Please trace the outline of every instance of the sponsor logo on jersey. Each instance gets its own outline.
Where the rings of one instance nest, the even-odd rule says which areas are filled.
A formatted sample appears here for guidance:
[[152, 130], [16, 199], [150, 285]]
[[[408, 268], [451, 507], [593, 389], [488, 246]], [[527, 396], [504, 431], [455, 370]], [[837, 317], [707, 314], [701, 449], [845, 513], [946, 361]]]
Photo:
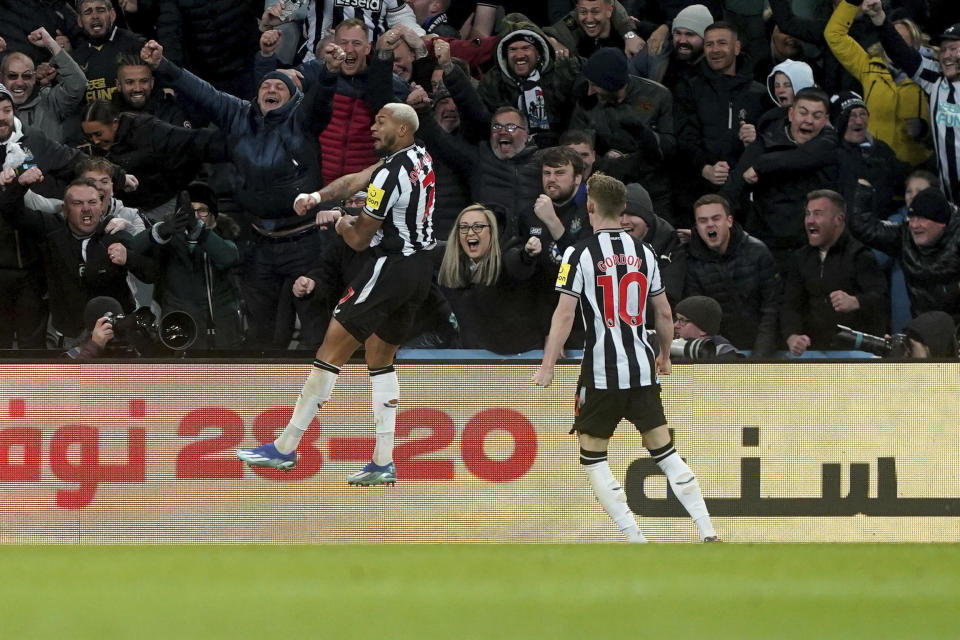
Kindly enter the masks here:
[[377, 187], [372, 184], [368, 185], [366, 205], [369, 209], [374, 211], [378, 210], [385, 194], [384, 190]]
[[566, 285], [570, 269], [570, 264], [565, 263], [560, 266], [556, 283], [556, 286], [562, 286]]

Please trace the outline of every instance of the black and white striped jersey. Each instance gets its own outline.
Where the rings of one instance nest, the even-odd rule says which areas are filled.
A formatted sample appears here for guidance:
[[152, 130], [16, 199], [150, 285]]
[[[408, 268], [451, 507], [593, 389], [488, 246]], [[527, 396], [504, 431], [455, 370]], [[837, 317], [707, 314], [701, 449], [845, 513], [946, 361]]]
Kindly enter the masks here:
[[362, 20], [366, 26], [371, 43], [375, 45], [379, 37], [389, 28], [397, 24], [407, 24], [422, 36], [422, 30], [416, 22], [415, 14], [403, 0], [309, 0], [304, 28], [307, 40], [305, 45], [307, 50], [306, 60], [313, 59], [316, 43], [323, 39], [325, 33], [347, 19], [356, 18]]
[[387, 157], [383, 166], [376, 170], [367, 189], [367, 197], [363, 212], [383, 222], [370, 246], [379, 246], [385, 253], [411, 255], [417, 251], [432, 249], [435, 245], [433, 234], [433, 215], [435, 200], [435, 177], [431, 157], [423, 146], [415, 143]]
[[912, 78], [929, 94], [930, 120], [933, 130], [934, 147], [940, 175], [946, 197], [954, 204], [960, 204], [960, 81], [950, 82], [943, 77], [938, 61], [922, 57], [920, 66]]
[[654, 351], [645, 333], [644, 322], [647, 301], [652, 296], [665, 294], [656, 258], [651, 247], [620, 230], [607, 229], [599, 231], [589, 238], [579, 242], [565, 251], [555, 287], [561, 293], [578, 297], [586, 331], [586, 341], [581, 370], [580, 385], [597, 389], [624, 389], [655, 384], [657, 380]]

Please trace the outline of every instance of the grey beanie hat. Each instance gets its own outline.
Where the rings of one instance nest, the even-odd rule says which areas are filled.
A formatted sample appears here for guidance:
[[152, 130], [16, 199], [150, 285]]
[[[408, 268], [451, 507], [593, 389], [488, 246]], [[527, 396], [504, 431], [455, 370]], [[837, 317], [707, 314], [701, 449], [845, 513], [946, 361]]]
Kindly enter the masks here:
[[682, 314], [708, 335], [718, 335], [722, 318], [722, 310], [718, 302], [711, 297], [703, 296], [691, 296], [680, 301], [675, 308], [676, 313]]
[[707, 7], [701, 4], [695, 4], [686, 7], [677, 14], [672, 23], [672, 29], [683, 28], [694, 32], [703, 39], [706, 28], [715, 22], [714, 18]]

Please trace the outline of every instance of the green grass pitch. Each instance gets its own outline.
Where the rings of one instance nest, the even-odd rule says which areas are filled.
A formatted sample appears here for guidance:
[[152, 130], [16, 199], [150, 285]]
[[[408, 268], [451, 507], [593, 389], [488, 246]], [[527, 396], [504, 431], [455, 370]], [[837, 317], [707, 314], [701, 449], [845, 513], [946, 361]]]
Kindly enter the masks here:
[[960, 638], [960, 544], [827, 545], [664, 544], [638, 545], [490, 545], [240, 546], [0, 546], [0, 639], [201, 638], [205, 639], [270, 638], [496, 639], [625, 638], [801, 638], [812, 640], [827, 638]]

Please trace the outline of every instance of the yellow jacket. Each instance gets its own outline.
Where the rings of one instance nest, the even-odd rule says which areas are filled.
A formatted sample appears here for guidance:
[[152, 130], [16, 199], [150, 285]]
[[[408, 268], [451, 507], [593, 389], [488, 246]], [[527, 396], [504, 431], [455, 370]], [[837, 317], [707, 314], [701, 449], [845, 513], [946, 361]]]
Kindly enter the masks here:
[[912, 167], [926, 160], [931, 154], [930, 147], [913, 139], [907, 134], [905, 124], [908, 119], [919, 118], [929, 121], [927, 96], [921, 87], [908, 78], [898, 85], [882, 58], [869, 56], [856, 40], [849, 36], [848, 32], [859, 8], [843, 0], [837, 6], [827, 24], [824, 33], [825, 40], [838, 60], [848, 72], [861, 82], [864, 92], [864, 100], [870, 113], [869, 130], [874, 137], [889, 144], [900, 161]]

